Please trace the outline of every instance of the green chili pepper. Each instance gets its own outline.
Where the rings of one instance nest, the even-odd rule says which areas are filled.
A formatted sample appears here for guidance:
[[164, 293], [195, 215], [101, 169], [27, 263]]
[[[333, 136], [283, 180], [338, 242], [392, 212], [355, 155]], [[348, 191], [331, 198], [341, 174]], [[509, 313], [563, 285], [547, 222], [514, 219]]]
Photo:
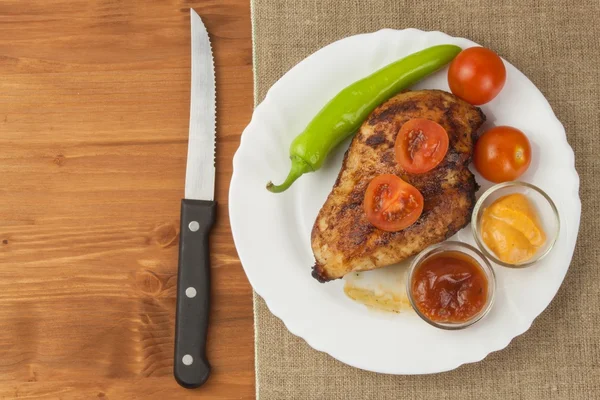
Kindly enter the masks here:
[[399, 92], [448, 64], [462, 49], [456, 45], [437, 45], [412, 54], [402, 59], [388, 65], [343, 89], [333, 99], [328, 102], [308, 125], [303, 132], [296, 137], [290, 147], [291, 169], [285, 181], [280, 185], [274, 185], [271, 181], [267, 185], [267, 189], [272, 192], [279, 193], [290, 187], [293, 182], [303, 174], [318, 170], [332, 149], [357, 130], [366, 117], [380, 104]]

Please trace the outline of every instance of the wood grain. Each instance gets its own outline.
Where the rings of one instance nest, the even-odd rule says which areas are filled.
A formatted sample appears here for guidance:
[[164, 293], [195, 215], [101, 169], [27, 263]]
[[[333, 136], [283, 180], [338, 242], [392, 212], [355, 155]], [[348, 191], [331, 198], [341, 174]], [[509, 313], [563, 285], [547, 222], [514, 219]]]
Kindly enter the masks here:
[[[51, 399], [229, 399], [254, 398], [253, 334], [251, 290], [237, 257], [229, 225], [227, 201], [233, 154], [252, 111], [252, 63], [249, 1], [243, 0], [213, 1], [78, 0], [0, 1], [0, 399]], [[194, 6], [211, 32], [217, 76], [218, 113], [216, 199], [219, 213], [211, 244], [213, 285], [208, 357], [214, 369], [205, 387], [192, 391], [180, 388], [172, 377], [172, 363], [179, 210], [184, 185], [189, 109], [190, 63], [189, 8]]]

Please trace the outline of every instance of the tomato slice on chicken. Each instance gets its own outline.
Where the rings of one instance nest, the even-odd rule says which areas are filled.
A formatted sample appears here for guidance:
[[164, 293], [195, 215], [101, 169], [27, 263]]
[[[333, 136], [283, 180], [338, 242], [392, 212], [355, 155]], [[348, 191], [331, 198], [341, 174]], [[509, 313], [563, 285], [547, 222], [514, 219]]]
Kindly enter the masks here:
[[372, 225], [384, 231], [393, 232], [404, 229], [415, 223], [423, 212], [424, 200], [422, 195], [419, 190], [395, 175], [389, 174], [383, 174], [372, 179], [367, 188], [364, 200], [364, 208], [367, 218]]
[[403, 169], [408, 173], [419, 174], [427, 172], [436, 167], [444, 158], [448, 150], [449, 144], [449, 138], [445, 129], [437, 123], [427, 119], [421, 118], [416, 118], [408, 121], [402, 126], [397, 136], [395, 144], [395, 152], [396, 160]]

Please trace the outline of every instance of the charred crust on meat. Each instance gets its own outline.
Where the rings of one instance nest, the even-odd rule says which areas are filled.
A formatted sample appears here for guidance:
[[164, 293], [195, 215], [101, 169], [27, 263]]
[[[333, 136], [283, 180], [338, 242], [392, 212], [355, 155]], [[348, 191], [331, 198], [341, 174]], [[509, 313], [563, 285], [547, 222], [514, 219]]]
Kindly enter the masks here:
[[471, 129], [473, 142], [476, 143], [482, 133], [480, 129], [485, 122], [486, 122], [487, 118], [483, 112], [480, 107], [474, 107], [476, 114], [472, 114], [469, 116], [468, 123]]
[[447, 108], [444, 114], [445, 121], [451, 131], [459, 133], [460, 134], [450, 137], [451, 142], [454, 141], [459, 141], [460, 139], [459, 135], [464, 135], [465, 131], [464, 126], [459, 122], [455, 119], [457, 114], [457, 110], [460, 106], [455, 103], [451, 103]]
[[381, 161], [386, 164], [390, 165], [394, 165], [395, 161], [395, 154], [393, 150], [394, 149], [390, 150], [389, 150], [382, 153], [381, 157]]
[[426, 107], [430, 109], [438, 110], [442, 110], [446, 108], [444, 95], [441, 91], [429, 97], [428, 101], [426, 103]]
[[419, 191], [420, 191], [424, 198], [425, 202], [429, 202], [428, 201], [441, 193], [442, 193], [442, 189], [440, 186], [434, 185], [419, 185], [420, 187]]
[[348, 202], [350, 203], [343, 204], [339, 210], [338, 212], [339, 218], [343, 218], [347, 212], [350, 212], [355, 209], [361, 206], [363, 202]]
[[347, 239], [351, 245], [356, 246], [360, 245], [367, 241], [369, 235], [374, 231], [374, 227], [370, 224], [360, 223], [360, 222], [354, 224], [348, 235]]
[[452, 164], [456, 164], [460, 163], [461, 159], [461, 155], [457, 152], [453, 150], [447, 152], [446, 160], [447, 162]]
[[330, 278], [329, 278], [325, 275], [323, 275], [322, 266], [315, 264], [312, 268], [312, 277], [314, 278], [321, 283], [325, 283], [331, 280]]
[[[414, 112], [419, 110], [419, 103], [415, 100], [410, 100], [400, 103], [395, 103], [386, 107], [379, 106], [371, 115], [368, 119], [368, 125], [375, 125], [381, 122], [392, 122], [395, 118], [398, 113]], [[383, 106], [387, 105], [385, 102]]]
[[469, 171], [469, 187], [465, 189], [465, 190], [469, 197], [470, 207], [468, 216], [469, 218], [469, 223], [471, 218], [472, 212], [476, 203], [476, 192], [480, 190], [480, 186], [475, 179], [474, 175]]
[[477, 117], [475, 118], [469, 118], [469, 124], [474, 133], [475, 132], [484, 124], [487, 119], [487, 118], [483, 112], [480, 107], [475, 107], [475, 109], [477, 113]]
[[385, 246], [389, 244], [392, 238], [393, 234], [392, 232], [382, 232], [376, 239], [374, 242], [375, 247], [376, 246]]
[[[342, 163], [342, 167], [337, 177], [333, 187], [339, 186], [342, 175], [342, 172], [345, 168], [350, 149], [353, 146], [350, 146], [346, 151], [344, 154], [343, 160]], [[352, 141], [353, 143], [355, 139], [356, 141], [356, 136]]]
[[368, 182], [367, 183], [363, 183], [362, 185], [355, 187], [353, 191], [349, 194], [349, 203], [362, 203]]
[[387, 141], [384, 133], [380, 131], [375, 133], [376, 134], [367, 138], [365, 142], [366, 144], [367, 145], [373, 148], [375, 148], [380, 145], [384, 143]]

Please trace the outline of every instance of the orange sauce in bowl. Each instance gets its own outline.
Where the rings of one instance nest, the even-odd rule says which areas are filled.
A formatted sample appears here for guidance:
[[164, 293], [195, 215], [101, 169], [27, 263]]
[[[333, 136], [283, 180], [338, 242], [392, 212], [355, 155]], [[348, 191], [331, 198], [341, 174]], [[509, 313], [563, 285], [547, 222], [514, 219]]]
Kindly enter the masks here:
[[519, 264], [530, 260], [546, 242], [546, 236], [534, 207], [525, 195], [519, 193], [515, 193], [499, 198], [483, 211], [481, 219], [481, 237], [488, 248], [502, 261], [509, 264]]
[[432, 321], [448, 323], [460, 323], [468, 321], [479, 313], [486, 305], [488, 294], [488, 279], [483, 269], [472, 257], [457, 251], [449, 251], [436, 254], [424, 260], [414, 271], [411, 283], [412, 298], [419, 311]]

